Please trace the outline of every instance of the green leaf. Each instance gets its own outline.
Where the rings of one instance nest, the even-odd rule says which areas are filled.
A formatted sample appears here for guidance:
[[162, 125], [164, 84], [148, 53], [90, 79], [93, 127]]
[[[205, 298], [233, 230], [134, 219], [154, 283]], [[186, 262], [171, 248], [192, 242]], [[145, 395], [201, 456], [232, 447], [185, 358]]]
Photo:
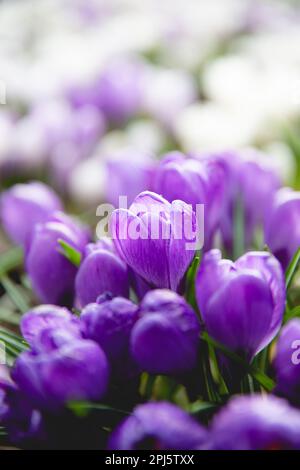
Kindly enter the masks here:
[[274, 381], [263, 372], [247, 362], [237, 354], [228, 349], [227, 347], [210, 337], [207, 332], [203, 332], [201, 335], [202, 340], [219, 350], [225, 355], [231, 359], [236, 363], [240, 365], [264, 388], [268, 391], [272, 391], [275, 386]]
[[21, 317], [17, 314], [7, 309], [0, 307], [0, 321], [14, 325], [19, 325]]
[[0, 255], [0, 276], [1, 276], [18, 267], [22, 265], [23, 261], [23, 251], [21, 247], [14, 247]]
[[0, 340], [4, 343], [6, 351], [12, 358], [16, 358], [21, 353], [27, 350], [28, 350], [28, 346], [24, 340], [23, 339], [23, 338], [2, 327], [0, 329]]
[[85, 417], [90, 411], [97, 410], [107, 412], [113, 412], [119, 414], [125, 415], [129, 415], [130, 413], [126, 411], [114, 408], [108, 405], [98, 403], [94, 403], [85, 401], [73, 401], [68, 403], [68, 408], [78, 416], [81, 417]]
[[66, 240], [59, 239], [58, 242], [61, 248], [60, 252], [73, 264], [77, 267], [80, 265], [81, 261], [81, 253], [72, 246], [65, 241]]
[[16, 284], [6, 275], [3, 275], [0, 277], [0, 281], [7, 293], [10, 298], [16, 306], [22, 313], [26, 313], [30, 308], [30, 307], [20, 287]]
[[245, 251], [245, 221], [244, 206], [242, 201], [239, 197], [236, 201], [234, 211], [234, 240], [233, 253], [234, 259], [238, 259]]
[[291, 320], [291, 319], [300, 317], [300, 306], [297, 306], [290, 310], [287, 310], [284, 317], [284, 323], [286, 323]]
[[186, 288], [185, 297], [188, 303], [195, 309], [197, 309], [197, 303], [195, 297], [195, 278], [199, 267], [200, 261], [200, 256], [196, 255], [193, 260], [188, 270], [186, 278]]
[[285, 277], [286, 283], [286, 289], [288, 292], [289, 287], [290, 287], [294, 276], [297, 270], [300, 259], [300, 246], [294, 255], [293, 258], [288, 267], [286, 271]]
[[188, 412], [195, 415], [206, 413], [216, 409], [220, 407], [220, 404], [218, 403], [206, 402], [202, 402], [196, 401], [198, 402], [192, 403], [189, 407]]

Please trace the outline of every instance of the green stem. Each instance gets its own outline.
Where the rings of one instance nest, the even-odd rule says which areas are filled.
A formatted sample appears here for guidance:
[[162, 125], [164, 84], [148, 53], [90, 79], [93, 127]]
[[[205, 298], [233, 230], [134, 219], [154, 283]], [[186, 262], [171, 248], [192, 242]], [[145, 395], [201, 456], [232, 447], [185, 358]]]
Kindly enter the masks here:
[[203, 332], [201, 336], [202, 339], [209, 344], [211, 344], [217, 349], [218, 349], [225, 355], [231, 359], [236, 363], [242, 366], [262, 387], [268, 391], [272, 391], [275, 385], [274, 381], [263, 372], [247, 362], [237, 354], [233, 352], [220, 343], [215, 340], [209, 336], [207, 332]]

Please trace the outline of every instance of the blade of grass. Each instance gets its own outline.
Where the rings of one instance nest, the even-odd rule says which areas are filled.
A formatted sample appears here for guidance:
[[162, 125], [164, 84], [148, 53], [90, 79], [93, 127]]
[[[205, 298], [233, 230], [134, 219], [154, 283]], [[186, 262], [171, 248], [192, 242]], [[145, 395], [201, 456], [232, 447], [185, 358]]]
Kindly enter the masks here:
[[294, 276], [297, 270], [300, 259], [300, 246], [294, 255], [286, 271], [285, 277], [286, 285], [286, 289], [288, 292], [289, 286], [290, 288]]
[[238, 198], [235, 205], [234, 216], [234, 240], [233, 253], [234, 259], [238, 259], [245, 251], [245, 222], [244, 209], [242, 199]]
[[196, 415], [201, 414], [217, 409], [220, 405], [219, 403], [205, 402], [195, 402], [190, 405], [188, 411], [191, 415], [192, 414]]
[[290, 320], [294, 318], [299, 318], [300, 316], [300, 306], [297, 306], [290, 310], [287, 310], [284, 317], [284, 323], [286, 323]]
[[82, 417], [86, 416], [89, 412], [89, 411], [96, 410], [108, 412], [114, 412], [125, 416], [130, 414], [129, 412], [115, 408], [111, 407], [107, 405], [96, 403], [81, 401], [73, 401], [68, 404], [68, 408], [72, 411], [77, 415]]
[[16, 326], [19, 325], [20, 321], [20, 316], [12, 311], [1, 308], [0, 309], [0, 321], [11, 324]]
[[21, 312], [22, 313], [26, 313], [30, 308], [19, 287], [6, 275], [2, 275], [0, 278], [0, 281], [7, 293], [10, 298], [16, 306]]

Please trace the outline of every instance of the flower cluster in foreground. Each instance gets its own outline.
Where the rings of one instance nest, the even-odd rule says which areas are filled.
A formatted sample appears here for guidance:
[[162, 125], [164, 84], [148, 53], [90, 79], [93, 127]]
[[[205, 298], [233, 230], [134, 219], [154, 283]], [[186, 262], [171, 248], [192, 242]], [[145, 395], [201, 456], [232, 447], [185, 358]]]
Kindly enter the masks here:
[[[20, 328], [23, 340], [15, 333], [7, 332], [7, 344], [14, 358], [9, 368], [2, 366], [0, 372], [0, 419], [12, 442], [21, 447], [72, 447], [78, 445], [91, 448], [130, 449], [300, 449], [300, 367], [296, 349], [300, 342], [300, 325], [293, 307], [295, 294], [292, 282], [297, 264], [293, 255], [300, 242], [298, 227], [300, 196], [294, 191], [280, 188], [276, 181], [264, 196], [259, 179], [252, 175], [263, 170], [252, 162], [249, 181], [245, 180], [244, 160], [238, 155], [219, 154], [201, 159], [173, 152], [167, 155], [153, 172], [151, 187], [137, 195], [129, 208], [114, 210], [109, 221], [110, 235], [95, 242], [89, 229], [63, 212], [63, 206], [56, 194], [43, 183], [19, 184], [4, 192], [1, 199], [1, 219], [7, 234], [23, 248], [25, 269], [34, 294], [41, 304], [30, 309], [21, 317]], [[201, 251], [189, 248], [182, 230], [181, 219], [173, 216], [174, 206], [193, 230], [204, 229], [205, 241]], [[268, 250], [246, 251], [255, 245], [255, 234], [263, 228]], [[196, 226], [196, 204], [205, 204], [204, 227]], [[238, 239], [229, 227], [242, 222], [245, 237]], [[237, 221], [235, 208], [239, 202], [243, 209], [241, 221]], [[242, 251], [235, 261], [223, 257], [222, 250], [235, 259], [239, 243]], [[154, 221], [159, 229], [154, 239], [152, 230]], [[132, 224], [138, 235], [132, 238]]]

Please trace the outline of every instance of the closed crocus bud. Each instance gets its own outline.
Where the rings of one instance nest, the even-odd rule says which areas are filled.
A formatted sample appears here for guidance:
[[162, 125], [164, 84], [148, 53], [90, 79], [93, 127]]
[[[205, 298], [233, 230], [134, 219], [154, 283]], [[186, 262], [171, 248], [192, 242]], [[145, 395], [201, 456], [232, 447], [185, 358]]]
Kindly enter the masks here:
[[76, 287], [76, 298], [80, 308], [90, 303], [95, 302], [98, 296], [106, 292], [110, 293], [114, 296], [121, 296], [128, 297], [129, 293], [129, 283], [128, 270], [126, 264], [120, 258], [115, 251], [112, 243], [108, 238], [95, 244], [86, 246], [86, 255], [80, 266], [77, 274], [75, 283]]
[[26, 184], [17, 184], [2, 194], [1, 199], [1, 204], [0, 208], [1, 216], [1, 220], [5, 230], [9, 236], [15, 243], [20, 244], [24, 247], [28, 245], [33, 231], [37, 223], [45, 222], [54, 211], [60, 210], [62, 206], [58, 197], [51, 188], [40, 182], [31, 182]]
[[128, 204], [131, 204], [136, 196], [143, 191], [152, 189], [152, 182], [155, 165], [153, 159], [147, 154], [127, 151], [125, 152], [119, 153], [108, 159], [106, 164], [107, 168], [107, 186], [106, 190], [107, 200], [116, 207], [120, 206], [119, 196], [127, 196]]
[[271, 396], [253, 395], [255, 396], [245, 396], [233, 398], [226, 407], [219, 412], [214, 419], [210, 434], [210, 443], [208, 447], [215, 450], [271, 450], [300, 449], [300, 412], [292, 407], [284, 400]]
[[160, 288], [169, 288], [173, 290], [179, 289], [182, 280], [198, 246], [197, 237], [201, 227], [196, 231], [196, 217], [191, 207], [181, 201], [175, 201], [171, 204], [159, 195], [146, 191], [136, 197], [129, 210], [121, 209], [116, 210], [112, 213], [109, 224], [112, 237], [117, 251], [130, 267], [150, 285]]
[[84, 248], [88, 241], [88, 234], [85, 229], [76, 224], [66, 216], [59, 214], [44, 224], [39, 224], [36, 228], [31, 240], [30, 247], [26, 255], [26, 269], [31, 281], [33, 289], [39, 299], [44, 303], [57, 304], [55, 305], [71, 304], [73, 301], [75, 282], [77, 267], [68, 260], [62, 253], [62, 249], [58, 240], [63, 240], [79, 252], [83, 254]]
[[[29, 311], [22, 316], [20, 327], [22, 335], [33, 350], [38, 353], [43, 351], [55, 349], [60, 345], [67, 342], [68, 338], [73, 339], [81, 338], [80, 322], [78, 318], [65, 308], [52, 305], [41, 305]], [[51, 343], [49, 343], [50, 337], [51, 339]], [[61, 329], [63, 333], [60, 332]]]
[[224, 202], [225, 180], [225, 175], [222, 164], [215, 160], [198, 160], [194, 158], [187, 158], [179, 152], [172, 152], [164, 157], [156, 171], [154, 181], [154, 190], [159, 194], [166, 198], [169, 202], [178, 199], [192, 205], [195, 211], [197, 205], [204, 204], [205, 234], [205, 247], [209, 248], [212, 242], [213, 236], [220, 223], [220, 216]]
[[37, 354], [33, 352], [24, 352], [18, 357], [13, 370], [13, 378], [22, 392], [31, 402], [36, 407], [48, 410], [53, 410], [60, 409], [70, 401], [85, 400], [99, 400], [105, 393], [107, 389], [109, 374], [109, 366], [106, 356], [98, 344], [92, 341], [72, 338], [73, 340], [65, 342], [62, 346]]
[[112, 299], [105, 295], [98, 299], [97, 303], [92, 303], [86, 306], [83, 310], [80, 318], [84, 337], [91, 339], [98, 343], [104, 351], [118, 374], [127, 377], [131, 374], [134, 374], [136, 370], [130, 357], [129, 346], [130, 335], [133, 327], [138, 317], [138, 306], [129, 300], [121, 297], [116, 297]]
[[97, 103], [107, 119], [115, 123], [119, 123], [131, 117], [139, 111], [141, 105], [143, 77], [143, 68], [142, 64], [135, 60], [116, 60], [106, 65], [102, 72], [99, 80], [95, 85], [95, 98]]
[[277, 383], [276, 392], [280, 395], [286, 397], [299, 405], [300, 399], [300, 319], [293, 319], [286, 324], [282, 329], [276, 346], [276, 352], [274, 360], [274, 366], [276, 373]]
[[300, 192], [296, 192], [288, 188], [282, 188], [275, 196], [271, 210], [266, 218], [265, 233], [265, 241], [273, 253], [280, 261], [284, 269], [286, 269], [300, 245], [300, 233], [299, 229], [300, 219]]
[[113, 433], [109, 442], [109, 448], [112, 450], [138, 450], [142, 449], [155, 450], [191, 450], [199, 448], [207, 438], [207, 431], [183, 410], [172, 404], [165, 402], [149, 403], [137, 406], [130, 417], [124, 420]]
[[266, 252], [248, 252], [235, 262], [221, 259], [221, 252], [217, 250], [210, 250], [203, 258], [196, 278], [196, 294], [199, 308], [208, 332], [213, 338], [222, 343], [232, 350], [243, 354], [249, 361], [272, 340], [278, 332], [281, 325], [285, 303], [285, 286], [283, 273], [280, 265], [276, 258]]
[[133, 329], [131, 337], [131, 350], [134, 358], [138, 364], [142, 369], [154, 374], [179, 374], [193, 368], [195, 364], [197, 355], [200, 327], [199, 322], [194, 311], [181, 296], [171, 291], [165, 290], [156, 290], [148, 293], [144, 298], [140, 306], [140, 317]]

